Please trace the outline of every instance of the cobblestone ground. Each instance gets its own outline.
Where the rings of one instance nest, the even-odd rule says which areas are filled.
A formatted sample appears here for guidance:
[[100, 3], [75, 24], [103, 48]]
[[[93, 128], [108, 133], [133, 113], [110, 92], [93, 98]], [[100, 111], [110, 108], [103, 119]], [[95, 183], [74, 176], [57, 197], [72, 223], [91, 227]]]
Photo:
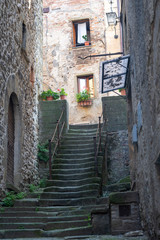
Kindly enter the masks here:
[[[80, 237], [81, 236], [75, 237], [77, 236], [73, 237], [57, 238], [19, 238], [17, 239], [15, 238], [11, 240], [149, 240], [146, 236], [138, 237], [132, 237], [116, 236], [105, 235], [103, 236], [92, 236], [84, 237], [86, 236]], [[9, 240], [11, 239], [7, 239], [5, 240]]]

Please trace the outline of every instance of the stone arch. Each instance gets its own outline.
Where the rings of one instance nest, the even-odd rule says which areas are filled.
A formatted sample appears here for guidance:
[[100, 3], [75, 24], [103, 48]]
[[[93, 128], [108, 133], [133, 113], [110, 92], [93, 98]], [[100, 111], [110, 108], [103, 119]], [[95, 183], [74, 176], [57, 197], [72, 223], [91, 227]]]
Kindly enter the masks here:
[[[22, 98], [20, 94], [18, 83], [18, 81], [16, 81], [15, 76], [11, 76], [8, 82], [6, 90], [5, 99], [5, 121], [6, 127], [5, 152], [5, 156], [4, 160], [3, 165], [5, 171], [4, 174], [7, 189], [9, 184], [10, 187], [11, 186], [15, 186], [13, 187], [19, 188], [21, 179], [21, 168], [22, 166], [21, 157], [22, 133]], [[13, 122], [12, 123], [14, 126], [14, 131], [12, 132], [14, 136], [12, 136], [14, 141], [13, 144], [13, 152], [9, 152], [8, 148], [9, 138], [9, 132], [8, 134], [9, 128], [9, 115], [12, 114], [11, 118]], [[11, 165], [12, 170], [9, 172], [8, 160], [9, 154], [13, 157]], [[13, 174], [13, 175], [10, 179], [8, 173]], [[11, 113], [8, 112], [11, 111]]]

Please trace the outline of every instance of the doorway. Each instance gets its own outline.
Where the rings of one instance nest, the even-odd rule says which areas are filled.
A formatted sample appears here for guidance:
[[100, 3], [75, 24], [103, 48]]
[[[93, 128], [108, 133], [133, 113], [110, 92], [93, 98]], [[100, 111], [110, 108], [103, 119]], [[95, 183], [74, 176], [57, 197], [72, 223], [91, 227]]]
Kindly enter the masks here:
[[11, 184], [14, 184], [14, 151], [15, 133], [15, 121], [14, 110], [14, 106], [12, 96], [12, 94], [9, 101], [8, 112], [8, 147], [7, 168], [7, 182]]

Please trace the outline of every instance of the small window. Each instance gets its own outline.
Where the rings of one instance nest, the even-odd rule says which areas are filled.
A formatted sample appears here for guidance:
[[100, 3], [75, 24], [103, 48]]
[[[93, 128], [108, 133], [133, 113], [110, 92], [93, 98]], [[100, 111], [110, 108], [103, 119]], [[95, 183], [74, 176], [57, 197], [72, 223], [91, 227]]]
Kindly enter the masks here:
[[90, 92], [91, 98], [94, 98], [94, 86], [93, 75], [88, 75], [90, 76], [81, 76], [77, 78], [78, 80], [78, 93], [81, 92], [85, 89], [86, 89]]
[[122, 217], [127, 217], [131, 215], [131, 205], [119, 205], [119, 216]]
[[[88, 19], [86, 20], [77, 21], [73, 22], [73, 46], [75, 47], [80, 46], [84, 46], [86, 41], [88, 41], [90, 46], [91, 42], [90, 44], [90, 30], [89, 21]], [[82, 37], [85, 36], [86, 38], [86, 40]]]
[[26, 26], [23, 22], [22, 27], [22, 48], [25, 49], [26, 49]]

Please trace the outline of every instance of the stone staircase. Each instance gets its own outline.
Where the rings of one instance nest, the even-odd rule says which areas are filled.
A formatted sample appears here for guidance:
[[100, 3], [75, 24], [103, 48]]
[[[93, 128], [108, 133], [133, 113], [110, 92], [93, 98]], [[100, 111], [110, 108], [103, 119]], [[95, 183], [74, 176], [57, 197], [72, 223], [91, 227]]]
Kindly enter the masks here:
[[[96, 133], [96, 125], [76, 126], [73, 125], [65, 136], [58, 152], [54, 160], [52, 171], [52, 180], [48, 180], [46, 188], [45, 187], [41, 193], [34, 193], [28, 198], [16, 201], [13, 208], [5, 208], [3, 212], [0, 213], [0, 239], [10, 238], [45, 237], [63, 237], [70, 236], [91, 235], [95, 233], [92, 225], [91, 212], [94, 210], [108, 208], [108, 198], [100, 198], [100, 185], [101, 181], [100, 177], [95, 177], [94, 166], [94, 158], [93, 137]], [[99, 162], [102, 162], [102, 156], [99, 156]], [[99, 168], [101, 168], [101, 164], [99, 164]]]

